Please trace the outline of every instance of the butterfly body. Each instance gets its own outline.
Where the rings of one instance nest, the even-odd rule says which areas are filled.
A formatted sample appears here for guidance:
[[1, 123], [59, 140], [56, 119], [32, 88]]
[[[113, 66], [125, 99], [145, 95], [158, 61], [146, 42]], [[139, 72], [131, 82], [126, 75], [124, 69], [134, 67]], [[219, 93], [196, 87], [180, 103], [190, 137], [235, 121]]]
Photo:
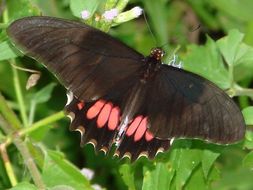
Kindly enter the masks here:
[[82, 135], [81, 144], [92, 143], [96, 149], [108, 152], [115, 143], [117, 147], [115, 154], [121, 157], [127, 156], [134, 160], [143, 155], [153, 159], [157, 153], [169, 149], [171, 138], [198, 138], [223, 144], [232, 143], [242, 139], [245, 133], [245, 124], [240, 110], [229, 96], [214, 84], [200, 76], [162, 63], [164, 52], [161, 48], [156, 48], [151, 51], [150, 55], [146, 57], [117, 40], [98, 30], [81, 23], [67, 20], [49, 17], [28, 17], [13, 22], [6, 31], [14, 44], [26, 54], [43, 63], [59, 80], [68, 89], [70, 98], [65, 108], [67, 113], [72, 120], [70, 129], [80, 131]]

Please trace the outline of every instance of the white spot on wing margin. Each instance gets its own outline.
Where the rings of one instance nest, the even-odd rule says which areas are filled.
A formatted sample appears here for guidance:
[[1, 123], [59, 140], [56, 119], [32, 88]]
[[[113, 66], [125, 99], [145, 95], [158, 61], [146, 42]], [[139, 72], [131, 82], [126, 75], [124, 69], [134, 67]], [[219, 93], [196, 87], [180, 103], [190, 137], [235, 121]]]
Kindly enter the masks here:
[[71, 91], [69, 91], [66, 93], [67, 97], [67, 101], [66, 106], [70, 104], [72, 101], [74, 97], [73, 92]]

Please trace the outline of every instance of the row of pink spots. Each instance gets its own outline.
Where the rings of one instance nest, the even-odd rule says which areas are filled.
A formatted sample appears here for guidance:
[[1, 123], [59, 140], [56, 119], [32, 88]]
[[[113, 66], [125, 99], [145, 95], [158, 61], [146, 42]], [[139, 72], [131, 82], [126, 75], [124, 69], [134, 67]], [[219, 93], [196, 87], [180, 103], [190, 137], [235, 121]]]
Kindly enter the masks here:
[[108, 121], [108, 126], [109, 130], [114, 130], [117, 128], [119, 121], [120, 115], [120, 111], [119, 107], [113, 107], [113, 104], [110, 102], [106, 102], [103, 100], [98, 100], [87, 112], [86, 116], [88, 119], [92, 119], [96, 117], [98, 114], [97, 123], [97, 127], [100, 128], [104, 127]]
[[144, 135], [145, 133], [145, 137], [146, 141], [150, 141], [155, 137], [148, 131], [147, 127], [148, 123], [147, 121], [147, 117], [139, 116], [137, 116], [132, 122], [128, 128], [125, 135], [130, 136], [134, 135], [134, 141], [139, 141]]
[[[117, 127], [119, 123], [120, 117], [120, 110], [118, 106], [114, 107], [112, 103], [111, 102], [107, 102], [104, 100], [99, 100], [87, 111], [86, 116], [89, 119], [93, 119], [97, 116], [97, 127], [100, 128], [105, 127], [107, 122], [108, 126], [108, 130], [115, 130]], [[147, 121], [147, 117], [139, 116], [135, 117], [129, 126], [126, 131], [126, 136], [130, 136], [134, 135], [134, 141], [138, 141], [145, 135], [146, 142], [147, 141], [151, 141], [154, 137], [147, 129], [148, 122]], [[77, 105], [79, 110], [80, 110], [84, 107], [84, 103], [81, 102]]]

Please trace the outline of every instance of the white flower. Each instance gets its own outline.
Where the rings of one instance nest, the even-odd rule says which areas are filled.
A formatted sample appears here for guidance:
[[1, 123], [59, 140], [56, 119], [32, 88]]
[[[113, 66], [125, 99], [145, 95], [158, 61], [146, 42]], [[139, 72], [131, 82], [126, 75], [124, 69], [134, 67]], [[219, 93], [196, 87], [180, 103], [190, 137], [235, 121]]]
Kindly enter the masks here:
[[104, 12], [104, 14], [102, 16], [106, 19], [104, 20], [110, 21], [114, 19], [114, 18], [118, 16], [118, 10], [115, 8]]
[[132, 10], [133, 12], [136, 16], [137, 17], [138, 17], [142, 14], [143, 10], [141, 7], [137, 6], [138, 7], [134, 7]]
[[90, 169], [86, 168], [82, 168], [84, 169], [81, 169], [81, 173], [89, 180], [91, 180], [94, 176], [94, 171]]
[[87, 10], [83, 10], [81, 13], [81, 18], [85, 20], [87, 20], [90, 16], [90, 12]]

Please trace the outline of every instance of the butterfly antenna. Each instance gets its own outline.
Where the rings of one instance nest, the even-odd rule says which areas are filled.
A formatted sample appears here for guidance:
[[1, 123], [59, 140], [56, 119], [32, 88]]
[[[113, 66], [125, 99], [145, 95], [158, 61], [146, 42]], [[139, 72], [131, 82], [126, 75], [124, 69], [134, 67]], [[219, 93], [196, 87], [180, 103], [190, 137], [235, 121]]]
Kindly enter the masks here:
[[[197, 27], [189, 31], [189, 32], [193, 33], [192, 32], [196, 31], [201, 28], [201, 24], [200, 23]], [[167, 42], [162, 45], [158, 47], [162, 48], [170, 43], [168, 42]], [[180, 48], [175, 49], [177, 50]], [[179, 39], [178, 37], [177, 39]]]
[[193, 32], [201, 28], [201, 24], [199, 24], [196, 28], [192, 28], [194, 29], [189, 32]]
[[150, 33], [152, 37], [153, 41], [156, 46], [158, 46], [158, 44], [153, 32], [152, 31], [150, 26], [147, 20], [146, 14], [144, 10], [143, 9], [143, 14], [145, 22]]

